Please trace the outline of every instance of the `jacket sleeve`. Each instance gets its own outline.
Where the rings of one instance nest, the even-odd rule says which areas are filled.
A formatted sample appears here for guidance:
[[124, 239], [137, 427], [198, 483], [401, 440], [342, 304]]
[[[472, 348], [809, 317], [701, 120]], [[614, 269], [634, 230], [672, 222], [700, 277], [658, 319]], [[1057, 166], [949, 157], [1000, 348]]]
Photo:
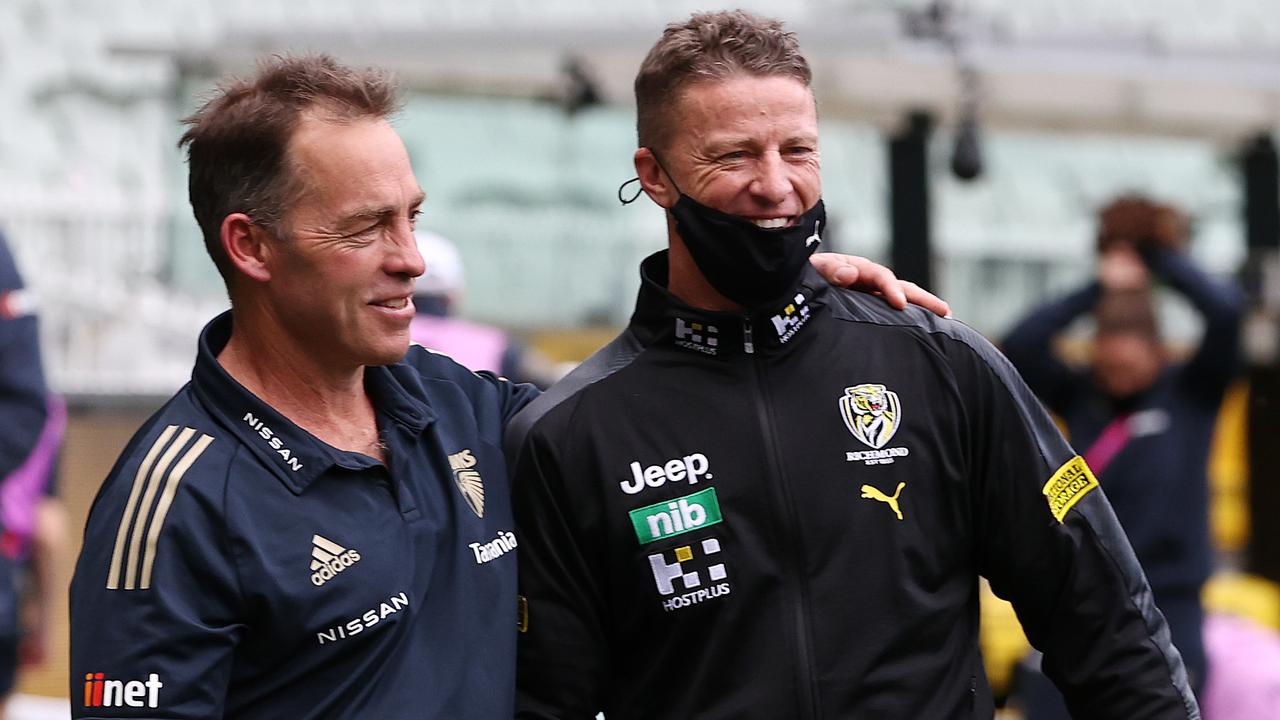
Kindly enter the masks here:
[[1204, 389], [1199, 395], [1215, 405], [1220, 401], [1222, 393], [1238, 372], [1241, 358], [1241, 319], [1244, 307], [1243, 295], [1237, 287], [1215, 281], [1195, 266], [1185, 254], [1165, 249], [1150, 249], [1143, 252], [1144, 259], [1155, 274], [1184, 296], [1204, 318], [1204, 331], [1198, 346], [1188, 363], [1186, 377], [1198, 388]]
[[198, 458], [210, 443], [200, 435], [170, 426], [141, 436], [141, 452], [119, 463], [103, 487], [91, 511], [70, 592], [72, 717], [77, 719], [132, 718], [191, 720], [223, 717], [234, 648], [245, 623], [236, 571], [223, 522], [221, 490], [214, 491], [205, 473], [226, 473], [225, 468], [203, 468]]
[[35, 447], [46, 418], [46, 389], [41, 362], [37, 323], [32, 296], [24, 287], [11, 254], [4, 239], [0, 236], [0, 429], [0, 480], [20, 466]]
[[1004, 352], [1034, 392], [1052, 409], [1061, 413], [1069, 403], [1077, 385], [1074, 374], [1064, 363], [1055, 357], [1052, 347], [1052, 339], [1077, 318], [1092, 308], [1099, 296], [1099, 286], [1095, 281], [1059, 300], [1041, 306], [1019, 322], [1002, 342]]
[[1172, 645], [1166, 621], [1154, 605], [1152, 593], [1133, 552], [1101, 489], [1082, 459], [1067, 445], [1045, 412], [1008, 363], [988, 344], [972, 332], [959, 336], [968, 350], [959, 347], [955, 367], [966, 414], [978, 571], [989, 579], [994, 593], [1012, 603], [1031, 643], [1044, 654], [1043, 671], [1060, 688], [1074, 717], [1097, 720], [1190, 719], [1200, 718], [1179, 653]]
[[591, 720], [601, 709], [608, 659], [605, 633], [603, 591], [600, 584], [606, 576], [602, 554], [604, 543], [574, 524], [559, 462], [547, 441], [540, 437], [535, 427], [520, 449], [513, 476], [513, 503], [519, 541], [519, 585], [522, 604], [517, 667], [517, 717], [529, 719]]
[[500, 398], [502, 423], [505, 429], [516, 415], [541, 394], [541, 390], [537, 386], [530, 383], [517, 383], [506, 378], [497, 376], [484, 370], [479, 375], [494, 385]]
[[[500, 425], [500, 432], [505, 432], [512, 419], [541, 394], [539, 388], [531, 384], [514, 382], [487, 370], [474, 371], [458, 363], [447, 355], [412, 344], [404, 360], [420, 375], [420, 381], [436, 379], [452, 383], [469, 396], [474, 406], [493, 410]], [[396, 366], [391, 366], [393, 373], [398, 371]]]

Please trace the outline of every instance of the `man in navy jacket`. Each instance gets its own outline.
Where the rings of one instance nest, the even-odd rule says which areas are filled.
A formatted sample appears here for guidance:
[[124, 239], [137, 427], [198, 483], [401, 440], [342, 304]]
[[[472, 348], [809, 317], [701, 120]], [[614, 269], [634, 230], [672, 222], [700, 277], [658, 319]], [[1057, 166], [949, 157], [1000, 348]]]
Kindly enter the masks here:
[[488, 374], [474, 374], [445, 357], [409, 347], [413, 281], [424, 269], [412, 234], [423, 196], [399, 136], [386, 119], [398, 103], [393, 85], [380, 72], [345, 69], [326, 57], [272, 60], [254, 79], [233, 84], [187, 120], [191, 202], [205, 242], [228, 287], [233, 310], [214, 319], [202, 333], [192, 381], [139, 430], [108, 477], [93, 507], [72, 588], [72, 705], [75, 718], [493, 718], [511, 714], [510, 684], [515, 624], [514, 543], [500, 439], [505, 421], [538, 392]]

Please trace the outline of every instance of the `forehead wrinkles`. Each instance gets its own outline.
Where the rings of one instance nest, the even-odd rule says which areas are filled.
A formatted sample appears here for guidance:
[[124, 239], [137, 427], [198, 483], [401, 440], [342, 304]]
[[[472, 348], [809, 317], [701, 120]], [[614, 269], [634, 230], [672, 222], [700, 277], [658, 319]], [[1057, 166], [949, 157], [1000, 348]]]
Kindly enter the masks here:
[[[694, 84], [685, 89], [679, 100], [679, 114], [685, 122], [685, 128], [676, 128], [687, 133], [695, 128], [714, 134], [729, 133], [783, 135], [817, 135], [816, 112], [812, 94], [802, 86], [787, 89], [800, 92], [778, 92], [778, 84], [771, 78], [741, 77], [723, 81]], [[757, 125], [760, 120], [774, 125]]]

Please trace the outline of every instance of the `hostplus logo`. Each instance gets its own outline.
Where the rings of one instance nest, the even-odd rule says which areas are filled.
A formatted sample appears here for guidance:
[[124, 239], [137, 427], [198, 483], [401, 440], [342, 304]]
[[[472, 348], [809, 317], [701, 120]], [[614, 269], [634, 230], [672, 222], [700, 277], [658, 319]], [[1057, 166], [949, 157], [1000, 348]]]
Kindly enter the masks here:
[[810, 319], [811, 309], [807, 306], [805, 297], [801, 294], [797, 293], [791, 302], [778, 314], [771, 318], [774, 327], [781, 343], [787, 343], [795, 334]]
[[312, 560], [309, 568], [314, 572], [311, 576], [311, 582], [317, 586], [321, 586], [362, 559], [357, 550], [345, 548], [317, 534], [313, 535]]
[[687, 322], [682, 318], [676, 318], [675, 345], [709, 355], [717, 355], [719, 341], [717, 327], [698, 322]]
[[121, 680], [107, 679], [106, 673], [92, 672], [85, 675], [83, 707], [108, 707], [159, 708], [159, 691], [165, 686], [156, 673], [151, 673], [146, 680]]
[[[657, 590], [665, 598], [662, 602], [663, 609], [670, 612], [730, 594], [731, 588], [727, 580], [727, 571], [723, 562], [713, 562], [722, 550], [718, 538], [707, 538], [696, 544], [677, 547], [672, 552], [674, 561], [669, 561], [667, 552], [648, 555], [648, 559]], [[700, 548], [701, 558], [695, 556], [694, 547]]]
[[720, 523], [722, 519], [715, 488], [709, 488], [700, 492], [629, 511], [629, 515], [640, 544], [646, 544], [661, 539], [689, 532]]

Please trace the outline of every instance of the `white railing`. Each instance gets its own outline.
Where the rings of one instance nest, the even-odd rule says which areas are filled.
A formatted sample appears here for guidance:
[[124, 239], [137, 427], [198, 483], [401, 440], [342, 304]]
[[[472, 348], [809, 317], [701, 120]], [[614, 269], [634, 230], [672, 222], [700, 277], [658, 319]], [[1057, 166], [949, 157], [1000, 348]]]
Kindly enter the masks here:
[[52, 388], [69, 395], [166, 395], [177, 389], [189, 376], [198, 330], [221, 305], [216, 299], [191, 297], [161, 282], [168, 267], [171, 246], [167, 214], [154, 202], [112, 204], [65, 197], [0, 197], [0, 221], [26, 281], [39, 301], [45, 367]]

